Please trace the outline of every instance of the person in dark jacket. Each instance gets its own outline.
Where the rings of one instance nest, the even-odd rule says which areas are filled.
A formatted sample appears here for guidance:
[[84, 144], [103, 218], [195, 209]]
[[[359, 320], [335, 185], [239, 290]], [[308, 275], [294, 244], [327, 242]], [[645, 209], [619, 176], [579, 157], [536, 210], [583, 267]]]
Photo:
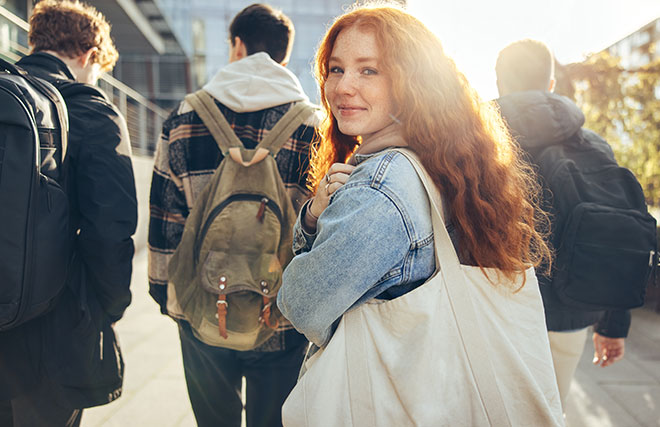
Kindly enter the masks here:
[[111, 70], [119, 56], [110, 37], [110, 27], [103, 16], [91, 7], [77, 2], [44, 0], [36, 4], [30, 20], [29, 42], [33, 53], [16, 63], [33, 75], [51, 82], [63, 95], [68, 110], [70, 130], [67, 152], [66, 187], [70, 205], [70, 223], [74, 247], [66, 286], [55, 307], [47, 314], [6, 332], [0, 333], [0, 426], [76, 426], [80, 424], [82, 409], [111, 402], [121, 395], [124, 365], [112, 325], [120, 319], [131, 300], [130, 285], [134, 247], [132, 238], [137, 224], [137, 203], [126, 120], [95, 85], [101, 72]]
[[[500, 52], [496, 64], [497, 84], [500, 96], [497, 102], [510, 130], [531, 160], [546, 147], [561, 144], [567, 144], [579, 133], [579, 137], [599, 146], [614, 161], [614, 155], [610, 146], [596, 134], [583, 128], [585, 117], [575, 103], [566, 97], [552, 93], [554, 86], [554, 59], [547, 45], [537, 41], [527, 39], [512, 43]], [[552, 276], [538, 275], [544, 305], [552, 355], [563, 408], [570, 388], [571, 381], [583, 351], [588, 327], [594, 325], [593, 341], [595, 350], [593, 363], [606, 367], [621, 359], [624, 354], [624, 341], [630, 326], [630, 311], [586, 311], [570, 307], [561, 302], [552, 287]], [[553, 233], [558, 233], [553, 223], [551, 228]], [[551, 202], [544, 199], [545, 206]]]

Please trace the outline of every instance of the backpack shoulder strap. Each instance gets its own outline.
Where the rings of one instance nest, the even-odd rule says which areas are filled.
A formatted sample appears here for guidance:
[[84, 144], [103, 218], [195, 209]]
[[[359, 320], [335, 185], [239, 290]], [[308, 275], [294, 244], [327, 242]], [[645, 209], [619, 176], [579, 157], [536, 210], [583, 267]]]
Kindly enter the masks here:
[[258, 148], [263, 148], [269, 150], [272, 156], [276, 156], [279, 151], [295, 130], [316, 111], [316, 107], [304, 101], [295, 103], [280, 119], [259, 144]]
[[15, 75], [23, 75], [24, 72], [23, 72], [21, 68], [1, 58], [0, 59], [0, 69], [1, 69]]
[[27, 71], [20, 67], [3, 60], [0, 57], [0, 67], [11, 74], [19, 76], [27, 80], [39, 92], [50, 100], [56, 108], [58, 121], [60, 126], [61, 148], [61, 161], [64, 162], [68, 145], [68, 128], [69, 130], [68, 115], [66, 105], [60, 93], [51, 83], [31, 75]]
[[199, 116], [213, 137], [224, 157], [228, 155], [230, 148], [235, 147], [243, 148], [243, 144], [233, 131], [231, 127], [211, 96], [205, 90], [200, 90], [186, 96], [185, 99]]

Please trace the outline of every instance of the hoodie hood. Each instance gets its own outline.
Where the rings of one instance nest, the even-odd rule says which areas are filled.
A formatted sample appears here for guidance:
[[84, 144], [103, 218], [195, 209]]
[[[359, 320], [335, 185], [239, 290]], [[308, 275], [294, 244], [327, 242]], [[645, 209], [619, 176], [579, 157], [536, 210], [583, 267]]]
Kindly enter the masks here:
[[585, 120], [584, 115], [573, 101], [568, 98], [545, 91], [526, 91], [506, 95], [496, 100], [500, 107], [501, 112], [512, 134], [523, 149], [530, 150], [560, 144], [580, 130]]
[[290, 71], [270, 58], [266, 52], [260, 52], [228, 64], [223, 68], [202, 88], [216, 99], [236, 113], [253, 112], [296, 101], [308, 101], [297, 77]]

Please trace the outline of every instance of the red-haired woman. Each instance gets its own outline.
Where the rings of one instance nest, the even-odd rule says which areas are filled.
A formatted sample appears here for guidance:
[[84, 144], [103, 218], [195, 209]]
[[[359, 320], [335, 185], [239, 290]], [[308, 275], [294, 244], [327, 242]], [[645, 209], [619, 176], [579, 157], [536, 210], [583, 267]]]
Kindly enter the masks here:
[[[339, 17], [326, 34], [316, 55], [316, 72], [326, 117], [321, 129], [321, 141], [311, 163], [311, 182], [316, 196], [303, 207], [295, 229], [294, 250], [297, 255], [285, 271], [277, 303], [285, 317], [317, 347], [327, 347], [343, 314], [369, 303], [399, 299], [426, 282], [437, 271], [430, 203], [423, 185], [408, 158], [392, 147], [404, 147], [416, 153], [442, 197], [447, 230], [462, 263], [486, 269], [496, 268], [510, 284], [550, 255], [538, 229], [534, 178], [520, 160], [518, 151], [497, 113], [481, 101], [451, 59], [446, 56], [438, 39], [418, 19], [394, 7], [359, 7]], [[538, 411], [561, 416], [551, 363], [538, 288], [531, 290], [537, 312], [535, 325], [520, 325], [520, 329], [539, 336], [538, 353], [530, 356], [542, 361], [543, 378], [512, 378], [525, 393], [538, 394], [545, 407]], [[400, 365], [414, 364], [414, 352], [441, 352], [447, 349], [412, 348], [398, 356]], [[471, 409], [456, 407], [458, 414], [464, 410], [466, 425], [479, 425], [477, 418], [468, 418]], [[375, 412], [379, 412], [393, 402], [379, 402]], [[522, 279], [515, 289], [505, 290], [512, 295], [526, 282]], [[522, 356], [516, 364], [537, 363]], [[458, 366], [437, 366], [437, 369], [460, 370]], [[534, 389], [539, 383], [547, 385], [547, 390]], [[537, 287], [535, 280], [527, 280], [527, 286]], [[448, 371], [447, 387], [463, 385], [451, 383]], [[437, 401], [437, 407], [454, 403]], [[327, 420], [329, 426], [343, 422]]]

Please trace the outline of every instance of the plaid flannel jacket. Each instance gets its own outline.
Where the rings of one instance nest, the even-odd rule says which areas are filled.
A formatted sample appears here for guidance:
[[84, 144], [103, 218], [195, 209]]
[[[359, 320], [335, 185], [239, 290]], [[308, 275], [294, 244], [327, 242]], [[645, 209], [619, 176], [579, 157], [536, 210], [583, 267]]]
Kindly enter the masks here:
[[[182, 101], [164, 123], [162, 133], [157, 147], [150, 196], [150, 218], [148, 239], [149, 261], [149, 283], [151, 296], [159, 303], [162, 313], [175, 318], [182, 318], [173, 294], [167, 291], [168, 274], [167, 269], [168, 263], [182, 236], [185, 221], [198, 195], [208, 182], [223, 157], [216, 143], [202, 121], [187, 102]], [[306, 186], [310, 150], [319, 116], [314, 115], [291, 135], [276, 157], [276, 161], [285, 186], [290, 195], [296, 212], [311, 195]], [[248, 149], [254, 148], [277, 122], [291, 107], [290, 103], [255, 112], [237, 113], [215, 101], [238, 137]], [[292, 328], [286, 321], [279, 329], [283, 330]]]

